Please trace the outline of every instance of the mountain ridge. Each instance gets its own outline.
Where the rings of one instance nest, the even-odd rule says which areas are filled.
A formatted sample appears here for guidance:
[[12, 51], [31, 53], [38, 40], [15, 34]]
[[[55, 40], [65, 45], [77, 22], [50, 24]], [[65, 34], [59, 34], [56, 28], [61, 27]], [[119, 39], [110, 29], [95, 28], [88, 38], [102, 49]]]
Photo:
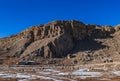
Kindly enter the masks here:
[[[2, 62], [3, 64], [6, 63], [6, 60], [10, 62], [7, 64], [15, 64], [21, 62], [21, 60], [27, 61], [31, 60], [35, 62], [35, 63], [42, 64], [42, 61], [45, 60], [45, 64], [48, 63], [49, 60], [47, 59], [50, 59], [50, 61], [53, 61], [53, 58], [58, 60], [63, 59], [60, 64], [66, 64], [66, 63], [66, 62], [70, 61], [70, 63], [67, 63], [69, 65], [70, 64], [74, 64], [75, 59], [79, 65], [79, 63], [99, 62], [107, 62], [120, 61], [113, 57], [117, 55], [115, 53], [115, 55], [110, 54], [111, 49], [116, 53], [118, 52], [118, 48], [115, 48], [115, 44], [114, 46], [109, 45], [109, 42], [111, 42], [111, 44], [115, 43], [119, 48], [119, 41], [116, 39], [119, 38], [119, 33], [120, 27], [119, 25], [115, 27], [108, 26], [104, 26], [102, 27], [98, 25], [95, 25], [85, 24], [79, 21], [75, 20], [68, 21], [66, 20], [56, 20], [58, 21], [54, 21], [47, 24], [42, 25], [34, 26], [21, 32], [18, 34], [8, 37], [0, 39], [0, 53], [1, 59], [3, 56]], [[17, 59], [17, 61], [15, 62], [9, 60], [12, 59]], [[116, 56], [120, 57], [119, 56], [119, 55]], [[99, 61], [98, 59], [99, 57]]]

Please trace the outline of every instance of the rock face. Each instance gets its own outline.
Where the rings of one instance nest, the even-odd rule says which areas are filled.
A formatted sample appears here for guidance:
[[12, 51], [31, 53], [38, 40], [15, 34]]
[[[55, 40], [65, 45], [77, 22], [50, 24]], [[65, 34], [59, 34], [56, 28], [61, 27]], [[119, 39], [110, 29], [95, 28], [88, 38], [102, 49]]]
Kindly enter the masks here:
[[[120, 52], [116, 51], [115, 50], [118, 49], [118, 48], [108, 44], [108, 42], [110, 42], [115, 43], [118, 47], [120, 46], [118, 42], [114, 42], [114, 40], [118, 40], [115, 38], [118, 38], [119, 26], [112, 28], [114, 27], [106, 26], [102, 27], [97, 25], [93, 25], [87, 24], [87, 25], [79, 21], [73, 20], [71, 21], [54, 21], [50, 23], [44, 25], [34, 26], [16, 35], [14, 35], [10, 37], [0, 39], [0, 55], [2, 60], [7, 59], [7, 60], [17, 58], [19, 62], [22, 58], [22, 60], [33, 60], [37, 62], [40, 62], [40, 59], [60, 58], [64, 58], [69, 56], [69, 59], [79, 61], [78, 63], [81, 62], [94, 62], [98, 61], [98, 57], [100, 59], [99, 62], [105, 62], [102, 60], [109, 60], [109, 56], [113, 61], [114, 57], [113, 59], [114, 54], [110, 54], [110, 49], [114, 50], [115, 53], [116, 52], [120, 53]], [[67, 61], [67, 59], [63, 61]]]

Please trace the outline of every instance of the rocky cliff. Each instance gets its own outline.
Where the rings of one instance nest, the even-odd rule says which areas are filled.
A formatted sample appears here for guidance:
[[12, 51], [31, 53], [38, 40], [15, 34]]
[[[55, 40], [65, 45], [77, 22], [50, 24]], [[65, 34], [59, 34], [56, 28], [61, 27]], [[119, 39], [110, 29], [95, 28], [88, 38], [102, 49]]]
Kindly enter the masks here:
[[44, 25], [34, 26], [19, 33], [19, 34], [4, 38], [0, 39], [0, 58], [3, 64], [5, 63], [10, 64], [14, 64], [25, 61], [33, 61], [39, 64], [44, 62], [47, 63], [57, 63], [58, 60], [58, 64], [59, 63], [66, 64], [72, 64], [77, 63], [75, 64], [84, 63], [92, 63], [99, 62], [97, 63], [107, 62], [120, 61], [119, 59], [120, 55], [120, 50], [119, 52], [120, 44], [119, 40], [120, 38], [119, 36], [120, 32], [120, 25], [116, 26], [117, 27], [106, 26], [100, 27], [102, 26], [95, 25], [85, 24], [79, 21], [73, 20], [71, 21], [54, 21]]

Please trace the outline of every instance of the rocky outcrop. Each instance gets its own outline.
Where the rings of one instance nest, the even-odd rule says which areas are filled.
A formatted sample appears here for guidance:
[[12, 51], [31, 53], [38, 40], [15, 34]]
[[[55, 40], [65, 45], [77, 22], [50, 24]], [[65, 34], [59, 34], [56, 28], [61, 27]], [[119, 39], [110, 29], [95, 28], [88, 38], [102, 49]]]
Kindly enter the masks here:
[[[0, 39], [0, 55], [1, 57], [10, 58], [16, 58], [16, 57], [21, 60], [22, 59], [38, 61], [36, 60], [42, 58], [61, 58], [66, 57], [69, 55], [80, 53], [81, 55], [78, 54], [80, 60], [81, 59], [83, 61], [90, 61], [98, 58], [99, 55], [99, 53], [97, 57], [96, 54], [83, 54], [87, 52], [85, 51], [91, 50], [92, 52], [96, 52], [96, 50], [104, 49], [108, 48], [107, 45], [102, 45], [103, 40], [107, 38], [112, 38], [112, 37], [115, 33], [119, 31], [119, 27], [116, 27], [114, 28], [110, 26], [105, 26], [103, 27], [96, 25], [85, 24], [79, 21], [74, 20], [70, 21], [54, 21], [50, 23], [43, 25], [34, 26], [28, 29], [27, 29], [20, 33], [16, 35], [11, 36], [6, 38]], [[81, 56], [82, 55], [84, 56]], [[39, 57], [41, 58], [38, 58]]]
[[[34, 31], [34, 42], [30, 45], [28, 47], [23, 53], [21, 56], [22, 57], [23, 57], [28, 54], [28, 55], [32, 53], [39, 53], [41, 54], [36, 54], [42, 56], [45, 58], [50, 58], [54, 57], [52, 58], [58, 57], [58, 58], [66, 56], [66, 55], [72, 51], [74, 47], [77, 40], [81, 40], [90, 35], [91, 33], [94, 29], [94, 27], [91, 27], [87, 26], [81, 22], [77, 21], [54, 21], [56, 22], [48, 23], [49, 24], [42, 26], [44, 27], [34, 27], [31, 29], [29, 29], [30, 32], [30, 30]], [[40, 32], [41, 31], [43, 32]]]

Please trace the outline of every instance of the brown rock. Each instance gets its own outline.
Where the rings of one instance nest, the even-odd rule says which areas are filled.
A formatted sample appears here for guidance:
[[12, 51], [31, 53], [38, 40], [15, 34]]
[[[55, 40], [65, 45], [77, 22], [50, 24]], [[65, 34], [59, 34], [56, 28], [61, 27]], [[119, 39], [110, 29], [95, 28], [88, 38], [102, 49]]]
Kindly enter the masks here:
[[[111, 35], [115, 33], [115, 31], [117, 31], [119, 30], [119, 26], [115, 27], [115, 28], [108, 26], [101, 27], [101, 26], [96, 25], [92, 25], [88, 24], [86, 25], [79, 21], [73, 20], [71, 21], [54, 21], [50, 23], [44, 25], [34, 26], [28, 29], [27, 29], [20, 33], [16, 35], [14, 35], [10, 37], [0, 39], [0, 56], [6, 58], [17, 58], [21, 59], [25, 58], [27, 61], [27, 59], [31, 59], [38, 60], [42, 58], [48, 59], [53, 58], [59, 58], [66, 57], [68, 54], [73, 55], [71, 54], [76, 54], [75, 58], [78, 60], [83, 61], [89, 62], [94, 60], [95, 59], [97, 60], [98, 58], [105, 57], [103, 56], [105, 53], [106, 57], [110, 52], [112, 48], [114, 49], [113, 52], [117, 48], [113, 48], [112, 43], [113, 44], [114, 41], [106, 39], [108, 38], [111, 39], [116, 40], [116, 38], [119, 38], [117, 34], [114, 38], [110, 38]], [[89, 51], [87, 50], [91, 50], [91, 55], [87, 54], [88, 55], [84, 55], [84, 53], [81, 56], [81, 52], [84, 52]], [[99, 49], [105, 50], [106, 51], [101, 54], [100, 52]], [[117, 43], [118, 43], [118, 47], [119, 49], [119, 41], [116, 41], [115, 44]], [[111, 54], [109, 54], [109, 56], [114, 56]], [[107, 42], [111, 42], [111, 46], [109, 43]], [[104, 40], [105, 38], [106, 40], [106, 41]], [[73, 59], [72, 58], [68, 58], [71, 59]], [[101, 44], [103, 43], [104, 45]], [[113, 45], [115, 46], [117, 45]], [[108, 48], [109, 46], [109, 50]], [[112, 59], [114, 59], [113, 57]], [[80, 61], [76, 61], [78, 62]], [[78, 58], [80, 59], [77, 59]]]

